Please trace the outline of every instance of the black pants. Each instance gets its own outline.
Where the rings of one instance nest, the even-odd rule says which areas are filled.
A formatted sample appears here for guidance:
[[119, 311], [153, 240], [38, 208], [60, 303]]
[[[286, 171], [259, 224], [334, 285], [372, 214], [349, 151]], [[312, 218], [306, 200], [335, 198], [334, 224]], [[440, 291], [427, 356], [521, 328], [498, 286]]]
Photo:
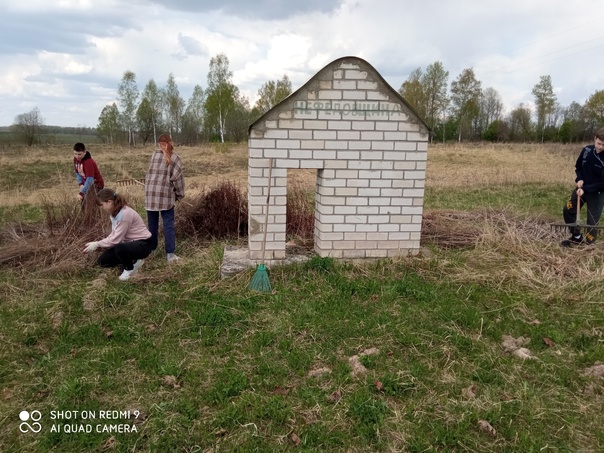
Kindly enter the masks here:
[[[587, 225], [598, 225], [604, 208], [604, 192], [584, 193], [579, 201], [576, 190], [574, 190], [563, 209], [563, 215], [565, 223], [572, 223], [576, 222], [577, 208], [580, 210], [583, 205], [587, 205]], [[597, 229], [588, 229], [585, 238], [588, 243], [594, 242], [597, 237]], [[582, 233], [579, 228], [572, 227], [568, 229], [575, 237]]]
[[148, 239], [129, 242], [123, 242], [115, 246], [104, 251], [99, 257], [97, 261], [98, 265], [102, 267], [115, 267], [119, 265], [123, 266], [125, 270], [132, 270], [135, 261], [146, 258], [152, 252], [152, 241], [150, 237]]

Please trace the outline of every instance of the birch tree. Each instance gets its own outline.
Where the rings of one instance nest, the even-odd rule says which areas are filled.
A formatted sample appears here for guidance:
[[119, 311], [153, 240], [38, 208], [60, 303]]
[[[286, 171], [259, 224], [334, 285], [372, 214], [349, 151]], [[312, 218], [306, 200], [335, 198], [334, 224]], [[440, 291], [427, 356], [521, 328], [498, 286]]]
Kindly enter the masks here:
[[445, 70], [441, 62], [437, 61], [427, 67], [426, 71], [421, 78], [422, 89], [426, 104], [425, 109], [425, 119], [431, 129], [434, 130], [442, 114], [447, 108], [449, 103], [449, 99], [447, 95], [447, 91], [449, 72]]
[[122, 79], [118, 86], [118, 98], [121, 109], [121, 118], [124, 128], [127, 132], [128, 136], [128, 142], [130, 146], [135, 146], [135, 136], [136, 114], [137, 106], [138, 104], [139, 92], [136, 82], [136, 76], [134, 72], [128, 70], [124, 74]]
[[181, 125], [181, 121], [185, 106], [185, 101], [180, 95], [173, 73], [170, 73], [164, 92], [164, 97], [167, 127], [171, 137], [175, 138], [180, 133]]
[[207, 79], [208, 83], [207, 94], [205, 103], [206, 121], [206, 126], [210, 132], [219, 136], [221, 143], [225, 142], [226, 124], [237, 107], [236, 101], [239, 96], [239, 92], [232, 82], [232, 73], [229, 68], [229, 60], [225, 54], [219, 54], [211, 59]]
[[458, 128], [458, 141], [461, 142], [464, 134], [470, 135], [471, 131], [471, 127], [474, 120], [479, 115], [479, 104], [482, 93], [481, 86], [481, 82], [476, 79], [472, 68], [466, 68], [460, 74], [456, 80], [451, 83], [451, 99], [457, 120]]
[[542, 143], [544, 140], [545, 128], [547, 119], [554, 111], [556, 100], [556, 96], [554, 93], [551, 78], [548, 74], [545, 76], [541, 76], [540, 82], [533, 87], [532, 93], [535, 97], [536, 114], [537, 118], [536, 128]]
[[189, 100], [182, 119], [181, 141], [192, 144], [197, 143], [201, 140], [204, 122], [204, 114], [205, 94], [201, 86], [197, 85], [194, 88], [191, 98]]
[[150, 79], [144, 89], [142, 95], [142, 100], [146, 100], [148, 107], [145, 112], [150, 116], [145, 120], [151, 124], [153, 140], [155, 144], [157, 143], [158, 131], [162, 126], [162, 114], [163, 94], [153, 79]]

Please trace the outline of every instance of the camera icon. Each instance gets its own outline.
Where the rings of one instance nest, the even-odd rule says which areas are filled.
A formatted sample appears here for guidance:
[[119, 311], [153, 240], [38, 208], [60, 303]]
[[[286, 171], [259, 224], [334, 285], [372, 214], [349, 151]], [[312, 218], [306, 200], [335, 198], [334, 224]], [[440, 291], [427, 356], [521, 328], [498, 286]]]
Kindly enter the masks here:
[[[38, 423], [40, 419], [41, 421], [42, 415], [40, 411], [36, 410], [29, 412], [24, 410], [19, 413], [19, 418], [22, 422], [20, 423], [19, 428], [22, 433], [32, 432], [37, 433], [41, 431], [42, 427], [40, 423]], [[27, 423], [30, 419], [33, 423]]]

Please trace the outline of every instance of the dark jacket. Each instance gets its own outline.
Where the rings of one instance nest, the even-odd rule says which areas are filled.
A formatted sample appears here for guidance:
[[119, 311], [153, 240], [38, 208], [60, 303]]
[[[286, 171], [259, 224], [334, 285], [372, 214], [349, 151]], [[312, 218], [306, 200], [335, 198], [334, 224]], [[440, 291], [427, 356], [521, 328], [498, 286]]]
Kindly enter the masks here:
[[590, 145], [583, 148], [575, 164], [576, 177], [575, 182], [582, 180], [584, 181], [583, 187], [584, 193], [604, 192], [604, 152], [600, 153], [596, 153], [594, 145]]

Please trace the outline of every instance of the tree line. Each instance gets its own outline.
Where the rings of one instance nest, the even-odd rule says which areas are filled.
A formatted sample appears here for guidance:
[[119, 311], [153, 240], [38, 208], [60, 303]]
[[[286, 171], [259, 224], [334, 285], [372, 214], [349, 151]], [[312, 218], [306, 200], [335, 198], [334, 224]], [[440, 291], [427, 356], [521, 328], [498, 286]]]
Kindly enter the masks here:
[[[449, 84], [449, 73], [439, 60], [424, 68], [416, 68], [402, 84], [398, 91], [431, 128], [431, 141], [471, 141], [484, 140], [498, 142], [580, 142], [590, 140], [597, 129], [604, 124], [604, 90], [596, 90], [582, 106], [577, 101], [565, 106], [558, 104], [550, 75], [542, 76], [532, 89], [534, 108], [522, 103], [505, 114], [503, 99], [494, 87], [483, 88], [472, 68], [466, 68]], [[257, 101], [253, 107], [234, 84], [228, 58], [224, 53], [210, 59], [206, 88], [196, 85], [190, 98], [186, 102], [181, 96], [174, 76], [171, 72], [165, 86], [161, 87], [152, 79], [139, 91], [135, 73], [127, 70], [117, 86], [117, 103], [105, 106], [99, 116], [96, 133], [105, 143], [127, 143], [132, 146], [141, 143], [154, 142], [161, 133], [169, 133], [178, 144], [190, 144], [215, 141], [239, 142], [247, 138], [247, 131], [250, 124], [292, 93], [292, 87], [287, 74], [280, 80], [266, 82], [258, 91]], [[11, 129], [29, 145], [36, 143], [36, 135], [42, 131], [43, 119], [37, 106], [31, 111], [17, 116]]]
[[187, 102], [181, 97], [173, 74], [170, 74], [165, 87], [159, 87], [153, 79], [149, 80], [140, 94], [138, 89], [135, 74], [131, 71], [126, 71], [118, 86], [118, 104], [107, 105], [100, 114], [97, 132], [106, 142], [112, 143], [124, 141], [133, 146], [138, 142], [146, 143], [154, 140], [164, 131], [170, 134], [177, 143], [184, 144], [194, 144], [210, 141], [226, 141], [239, 142], [247, 139], [247, 129], [252, 122], [279, 102], [291, 94], [292, 90], [291, 82], [285, 74], [281, 80], [266, 82], [258, 92], [258, 102], [250, 109], [249, 101], [232, 82], [233, 74], [230, 70], [228, 57], [223, 53], [211, 58], [207, 79], [207, 86], [205, 91], [200, 85], [196, 85], [190, 98]]
[[503, 100], [495, 88], [489, 87], [483, 89], [472, 68], [465, 68], [449, 85], [449, 73], [440, 61], [436, 61], [425, 68], [416, 68], [401, 86], [399, 92], [426, 122], [432, 131], [432, 140], [445, 141], [482, 140], [498, 142], [578, 142], [592, 139], [596, 130], [604, 124], [604, 90], [596, 90], [583, 105], [573, 101], [568, 107], [558, 104], [550, 75], [541, 76], [539, 81], [534, 85], [531, 92], [534, 97], [534, 110], [528, 105], [520, 104], [505, 115]]

